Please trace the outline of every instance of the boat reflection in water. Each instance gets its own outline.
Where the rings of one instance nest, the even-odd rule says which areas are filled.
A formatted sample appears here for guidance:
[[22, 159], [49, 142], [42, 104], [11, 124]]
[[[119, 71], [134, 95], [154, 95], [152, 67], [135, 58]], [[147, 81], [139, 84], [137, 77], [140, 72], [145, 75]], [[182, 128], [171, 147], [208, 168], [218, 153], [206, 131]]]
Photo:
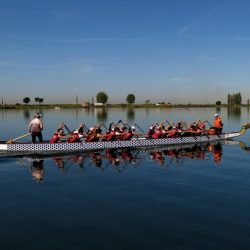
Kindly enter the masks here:
[[156, 148], [151, 148], [138, 150], [122, 149], [109, 149], [102, 151], [79, 154], [61, 155], [49, 157], [47, 158], [35, 155], [33, 156], [27, 156], [18, 160], [21, 165], [30, 165], [31, 175], [36, 182], [43, 182], [45, 173], [44, 166], [44, 162], [52, 160], [55, 165], [63, 174], [66, 174], [72, 165], [82, 168], [89, 166], [95, 167], [103, 172], [108, 168], [111, 167], [119, 173], [122, 173], [128, 166], [137, 167], [141, 161], [148, 161], [154, 162], [161, 166], [182, 165], [185, 158], [202, 160], [206, 159], [206, 154], [213, 154], [214, 164], [220, 164], [222, 155], [222, 146], [219, 142], [215, 144], [209, 144], [191, 145], [188, 147]]
[[151, 159], [156, 161], [159, 165], [163, 166], [165, 164], [166, 158], [170, 158], [169, 164], [173, 164], [173, 161], [178, 164], [180, 164], [185, 158], [203, 160], [207, 159], [207, 155], [209, 155], [213, 154], [213, 159], [215, 164], [218, 165], [221, 163], [222, 153], [222, 147], [221, 143], [211, 144], [210, 142], [209, 144], [205, 144], [195, 145], [192, 147], [187, 147], [179, 149], [170, 149], [154, 151], [150, 153]]
[[[31, 170], [32, 177], [38, 182], [44, 181], [44, 163], [55, 165], [63, 174], [67, 173], [70, 167], [75, 166], [82, 168], [94, 167], [103, 172], [109, 168], [116, 170], [116, 172], [121, 173], [128, 167], [137, 167], [143, 160], [143, 164], [147, 162], [150, 164], [154, 163], [155, 164], [162, 167], [177, 166], [184, 165], [185, 159], [198, 160], [207, 160], [216, 165], [220, 164], [222, 160], [223, 148], [221, 143], [205, 143], [207, 144], [202, 144], [179, 146], [168, 148], [164, 147], [158, 148], [136, 149], [107, 149], [102, 151], [78, 153], [76, 154], [60, 155], [47, 157], [35, 155], [19, 158], [18, 162], [22, 165], [29, 165]], [[242, 142], [232, 141], [231, 143], [227, 142], [227, 144], [239, 144], [242, 149], [247, 151], [248, 148]]]

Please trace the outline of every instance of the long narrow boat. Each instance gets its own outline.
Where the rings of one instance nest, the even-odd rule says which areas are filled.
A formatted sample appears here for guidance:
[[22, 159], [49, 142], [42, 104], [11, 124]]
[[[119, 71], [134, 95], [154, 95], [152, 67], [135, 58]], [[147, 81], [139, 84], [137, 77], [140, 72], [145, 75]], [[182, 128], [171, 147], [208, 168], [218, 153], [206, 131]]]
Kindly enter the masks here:
[[172, 138], [153, 139], [139, 138], [134, 138], [130, 140], [122, 141], [105, 141], [93, 142], [61, 143], [56, 143], [52, 144], [47, 142], [34, 144], [30, 143], [26, 143], [16, 142], [9, 144], [6, 142], [0, 142], [0, 152], [10, 152], [22, 154], [33, 154], [43, 154], [64, 153], [82, 151], [86, 151], [106, 149], [121, 148], [151, 147], [158, 146], [169, 146], [187, 144], [204, 143], [209, 142], [226, 140], [240, 136], [245, 133], [248, 128], [250, 128], [250, 123], [246, 123], [248, 124], [243, 125], [240, 131], [227, 133], [222, 133], [218, 135], [212, 135], [204, 134], [206, 135], [187, 136]]

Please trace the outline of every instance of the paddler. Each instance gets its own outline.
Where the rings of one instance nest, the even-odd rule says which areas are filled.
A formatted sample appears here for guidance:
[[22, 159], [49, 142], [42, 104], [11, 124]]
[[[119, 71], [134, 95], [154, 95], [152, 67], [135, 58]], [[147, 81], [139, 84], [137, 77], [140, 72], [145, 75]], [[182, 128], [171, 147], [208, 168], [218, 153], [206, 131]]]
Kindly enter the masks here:
[[71, 133], [69, 138], [68, 141], [70, 143], [77, 142], [81, 141], [82, 138], [84, 138], [84, 126], [85, 126], [82, 122], [79, 127]]
[[65, 138], [65, 136], [63, 128], [59, 128], [59, 130], [58, 128], [52, 137], [49, 141], [51, 143], [56, 143], [60, 142], [60, 139]]
[[133, 124], [128, 130], [120, 139], [121, 140], [129, 140], [134, 136], [141, 136], [141, 134], [136, 134], [136, 128]]

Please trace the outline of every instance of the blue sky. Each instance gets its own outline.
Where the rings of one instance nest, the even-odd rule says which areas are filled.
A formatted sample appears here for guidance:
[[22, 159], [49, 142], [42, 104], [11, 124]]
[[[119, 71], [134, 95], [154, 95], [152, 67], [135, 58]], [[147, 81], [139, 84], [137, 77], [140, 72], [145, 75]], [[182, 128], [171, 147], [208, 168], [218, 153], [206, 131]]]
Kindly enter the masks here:
[[42, 97], [47, 103], [60, 102], [74, 102], [76, 94], [81, 102], [90, 100], [100, 91], [105, 91], [109, 97], [109, 102], [126, 102], [126, 96], [130, 93], [135, 94], [137, 103], [144, 102], [148, 99], [154, 102], [162, 101], [176, 103], [213, 103], [218, 100], [225, 102], [228, 93], [241, 92], [244, 103], [250, 98], [250, 28], [250, 1], [234, 0], [174, 0], [59, 0], [0, 0], [0, 94], [5, 100], [22, 102], [23, 97]]

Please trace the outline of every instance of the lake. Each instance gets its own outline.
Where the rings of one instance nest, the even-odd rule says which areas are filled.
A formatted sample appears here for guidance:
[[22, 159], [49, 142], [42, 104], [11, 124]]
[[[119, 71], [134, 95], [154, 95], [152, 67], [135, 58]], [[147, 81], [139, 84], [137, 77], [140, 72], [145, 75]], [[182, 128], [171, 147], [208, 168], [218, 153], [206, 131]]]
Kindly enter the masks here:
[[[225, 143], [198, 145], [173, 149], [165, 148], [147, 148], [139, 150], [112, 150], [45, 157], [36, 156], [10, 157], [0, 157], [0, 200], [1, 206], [0, 249], [138, 249], [249, 249], [250, 241], [250, 217], [249, 213], [250, 203], [250, 131], [237, 139]], [[188, 122], [196, 120], [207, 120], [212, 124], [214, 112], [222, 115], [225, 131], [238, 131], [243, 124], [250, 121], [250, 113], [248, 108], [234, 109], [196, 108], [184, 109], [109, 109], [97, 108], [95, 109], [25, 110], [1, 110], [0, 119], [1, 141], [17, 137], [26, 133], [29, 122], [37, 111], [42, 113], [45, 126], [43, 133], [44, 138], [49, 139], [57, 127], [63, 120], [70, 129], [75, 129], [82, 122], [89, 127], [103, 122], [107, 127], [110, 122], [122, 120], [132, 124], [137, 123], [137, 132], [146, 131], [153, 122], [182, 120]], [[22, 140], [30, 141], [29, 137]]]

